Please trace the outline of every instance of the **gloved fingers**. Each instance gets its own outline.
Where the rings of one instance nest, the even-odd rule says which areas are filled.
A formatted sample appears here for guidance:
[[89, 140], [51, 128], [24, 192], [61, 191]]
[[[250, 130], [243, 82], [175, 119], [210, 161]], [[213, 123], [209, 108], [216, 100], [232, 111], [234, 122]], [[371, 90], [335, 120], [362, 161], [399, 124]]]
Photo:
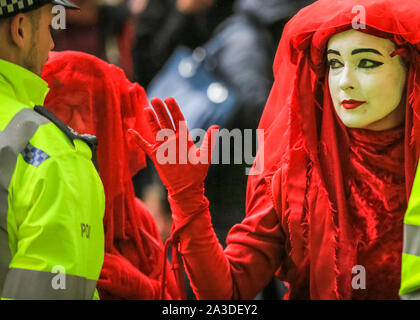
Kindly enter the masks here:
[[217, 135], [219, 131], [219, 126], [217, 125], [213, 125], [208, 129], [204, 138], [204, 140], [199, 150], [198, 151], [200, 158], [203, 154], [203, 156], [208, 156], [208, 162], [206, 163], [210, 163], [211, 159], [212, 152], [214, 148], [217, 141]]
[[159, 122], [154, 112], [151, 108], [145, 108], [145, 111], [148, 123], [151, 128], [152, 131], [155, 139], [158, 133], [161, 129]]
[[186, 122], [184, 117], [177, 103], [174, 98], [171, 97], [164, 100], [171, 114], [172, 118], [174, 122], [176, 131], [178, 132], [180, 128], [180, 122], [183, 123], [185, 123]]
[[164, 104], [161, 99], [157, 98], [152, 98], [151, 103], [158, 117], [160, 124], [160, 128], [163, 129], [169, 129], [173, 130], [175, 129], [173, 125], [169, 115]]
[[153, 147], [147, 140], [140, 135], [137, 131], [132, 129], [128, 129], [127, 133], [132, 137], [134, 141], [144, 152], [150, 156], [150, 153]]
[[186, 121], [177, 121], [177, 135], [183, 139], [187, 138], [188, 149], [193, 146], [194, 146], [194, 142], [191, 138], [189, 132]]

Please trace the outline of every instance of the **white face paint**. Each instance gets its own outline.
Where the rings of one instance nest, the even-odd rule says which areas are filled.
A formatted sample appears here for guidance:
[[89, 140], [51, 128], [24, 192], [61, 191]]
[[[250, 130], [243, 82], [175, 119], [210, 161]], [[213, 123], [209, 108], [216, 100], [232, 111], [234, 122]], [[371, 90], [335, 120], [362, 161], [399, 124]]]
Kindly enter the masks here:
[[396, 127], [403, 122], [404, 115], [404, 105], [399, 107], [404, 91], [407, 74], [406, 68], [400, 56], [390, 57], [391, 53], [396, 49], [392, 41], [367, 34], [354, 30], [349, 30], [333, 36], [329, 41], [327, 51], [329, 66], [329, 85], [331, 97], [338, 116], [345, 125], [352, 128], [361, 128], [375, 130], [386, 130]]

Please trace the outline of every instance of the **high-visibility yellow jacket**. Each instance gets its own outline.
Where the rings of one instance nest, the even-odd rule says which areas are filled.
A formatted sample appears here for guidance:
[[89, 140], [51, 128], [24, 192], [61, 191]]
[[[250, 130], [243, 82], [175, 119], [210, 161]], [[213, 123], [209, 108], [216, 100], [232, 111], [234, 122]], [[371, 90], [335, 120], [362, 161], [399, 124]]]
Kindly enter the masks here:
[[44, 107], [34, 107], [43, 103], [48, 90], [47, 83], [33, 73], [12, 63], [0, 59], [0, 287], [1, 297], [5, 299], [87, 299], [98, 298], [96, 287], [104, 257], [104, 241], [103, 220], [105, 201], [102, 183], [92, 161], [92, 152], [86, 137], [78, 135], [56, 119]]
[[399, 293], [402, 299], [420, 299], [420, 167], [419, 165], [417, 171], [404, 220], [404, 242], [402, 258], [401, 283], [401, 287]]

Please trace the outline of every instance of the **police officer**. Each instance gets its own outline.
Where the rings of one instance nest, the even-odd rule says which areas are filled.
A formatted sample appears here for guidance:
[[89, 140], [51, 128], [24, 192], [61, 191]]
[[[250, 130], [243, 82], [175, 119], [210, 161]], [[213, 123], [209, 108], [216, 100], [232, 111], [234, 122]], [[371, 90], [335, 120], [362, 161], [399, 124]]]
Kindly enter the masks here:
[[66, 0], [0, 0], [0, 288], [1, 297], [7, 299], [87, 299], [98, 298], [96, 287], [104, 257], [104, 234], [102, 222], [105, 204], [103, 186], [92, 161], [96, 142], [94, 137], [79, 135], [65, 125], [45, 108], [41, 106], [48, 91], [47, 85], [40, 77], [49, 52], [54, 46], [49, 29], [53, 20], [52, 7], [57, 4], [70, 8], [78, 8]]

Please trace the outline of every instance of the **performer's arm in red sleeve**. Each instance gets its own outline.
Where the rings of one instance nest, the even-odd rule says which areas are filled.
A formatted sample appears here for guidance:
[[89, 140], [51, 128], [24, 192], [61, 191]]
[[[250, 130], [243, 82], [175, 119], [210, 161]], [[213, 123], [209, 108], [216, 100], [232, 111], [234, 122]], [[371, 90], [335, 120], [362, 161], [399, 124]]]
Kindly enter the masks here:
[[175, 129], [163, 103], [158, 98], [151, 101], [159, 120], [151, 109], [147, 111], [150, 126], [156, 138], [163, 130], [176, 132], [161, 142], [157, 139], [150, 143], [140, 135], [131, 131], [138, 145], [142, 147], [153, 161], [162, 181], [168, 190], [174, 224], [176, 230], [173, 234], [175, 241], [179, 239], [181, 253], [183, 257], [186, 269], [194, 290], [199, 299], [230, 299], [234, 298], [251, 299], [269, 282], [279, 265], [284, 239], [271, 197], [270, 188], [264, 179], [255, 179], [249, 191], [247, 203], [247, 216], [242, 223], [234, 227], [228, 236], [228, 246], [224, 252], [212, 228], [207, 199], [204, 195], [204, 181], [210, 162], [192, 161], [190, 156], [195, 155], [202, 160], [211, 155], [212, 146], [216, 143], [211, 139], [213, 127], [209, 129], [200, 149], [196, 148], [193, 141], [188, 139], [188, 161], [183, 163], [169, 163], [158, 158], [166, 150], [177, 150], [183, 136], [189, 136], [184, 119], [174, 99], [165, 100], [175, 124]]
[[253, 299], [270, 281], [280, 264], [280, 257], [284, 241], [284, 236], [282, 231], [268, 191], [266, 181], [262, 181], [252, 193], [248, 195], [248, 211], [247, 216], [241, 223], [234, 226], [227, 237], [227, 247], [224, 252], [213, 230], [210, 220], [210, 214], [207, 210], [191, 221], [180, 233], [181, 251], [184, 261], [185, 267], [193, 289], [198, 299]]

